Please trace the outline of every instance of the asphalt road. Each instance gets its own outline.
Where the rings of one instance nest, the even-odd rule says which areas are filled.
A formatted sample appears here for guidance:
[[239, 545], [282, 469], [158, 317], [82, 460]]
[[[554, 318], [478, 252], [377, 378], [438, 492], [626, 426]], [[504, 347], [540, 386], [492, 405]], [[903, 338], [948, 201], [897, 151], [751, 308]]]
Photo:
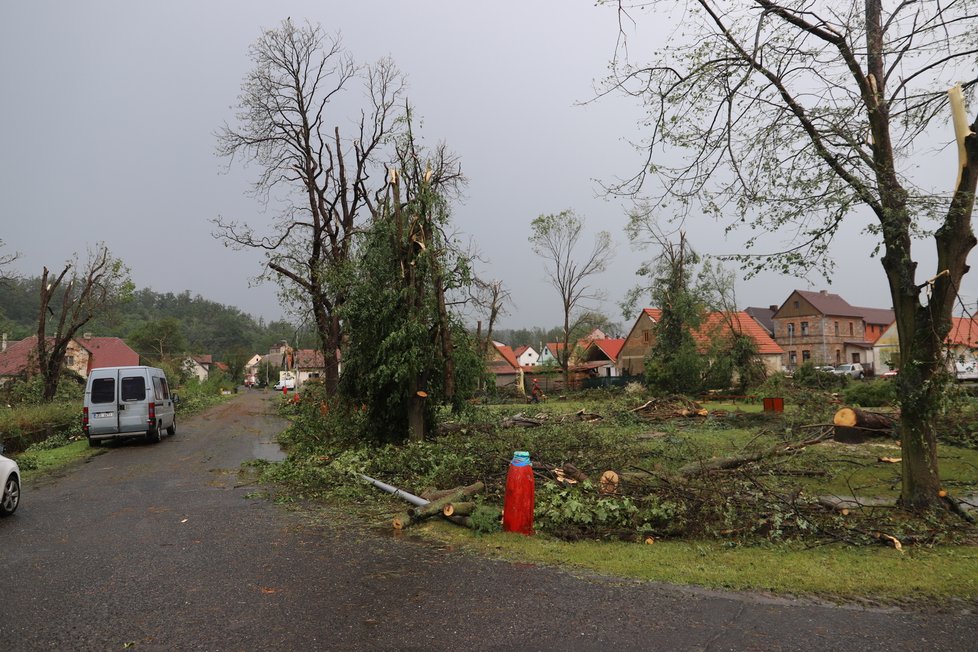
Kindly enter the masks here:
[[178, 425], [178, 435], [159, 444], [125, 443], [56, 477], [26, 486], [18, 514], [0, 522], [0, 650], [368, 650], [375, 649], [562, 650], [978, 650], [978, 616], [970, 612], [930, 613], [845, 607], [573, 575], [559, 570], [481, 559], [426, 543], [332, 523], [327, 512], [316, 521], [263, 500], [238, 472], [242, 462], [269, 454], [268, 443], [284, 424], [266, 413], [267, 395], [254, 392]]

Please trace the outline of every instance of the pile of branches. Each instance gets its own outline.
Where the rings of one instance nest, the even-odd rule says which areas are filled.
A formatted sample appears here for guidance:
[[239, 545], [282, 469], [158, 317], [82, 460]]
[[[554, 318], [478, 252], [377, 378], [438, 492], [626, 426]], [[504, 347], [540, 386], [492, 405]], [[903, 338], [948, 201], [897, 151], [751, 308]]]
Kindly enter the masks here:
[[[825, 469], [808, 469], [789, 464], [795, 453], [832, 438], [832, 427], [826, 427], [805, 438], [729, 457], [698, 460], [673, 470], [633, 467], [618, 472], [588, 473], [566, 465], [535, 465], [550, 488], [538, 482], [538, 492], [551, 501], [537, 514], [550, 524], [551, 533], [568, 539], [591, 538], [613, 538], [650, 542], [663, 538], [720, 538], [739, 542], [804, 540], [811, 545], [842, 543], [853, 545], [886, 545], [900, 550], [905, 545], [926, 545], [951, 542], [978, 543], [978, 530], [970, 513], [962, 511], [960, 503], [947, 512], [917, 516], [902, 511], [895, 504], [808, 494], [796, 482], [797, 477], [826, 475]], [[599, 516], [609, 512], [620, 514], [626, 509], [630, 518], [611, 522]], [[575, 502], [577, 513], [561, 509], [562, 502]]]
[[686, 397], [677, 395], [652, 398], [644, 404], [629, 410], [635, 415], [648, 420], [661, 420], [686, 417], [706, 417], [710, 413], [698, 403]]

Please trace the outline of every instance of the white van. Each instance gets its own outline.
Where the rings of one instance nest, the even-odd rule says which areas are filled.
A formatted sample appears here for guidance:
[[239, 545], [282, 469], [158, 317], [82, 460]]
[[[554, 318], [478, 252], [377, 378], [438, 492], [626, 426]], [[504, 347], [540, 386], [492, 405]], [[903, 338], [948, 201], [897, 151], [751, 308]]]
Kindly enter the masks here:
[[103, 440], [143, 435], [149, 442], [159, 442], [164, 428], [169, 436], [176, 433], [175, 406], [178, 397], [171, 394], [165, 374], [161, 369], [146, 366], [94, 368], [87, 379], [83, 407], [83, 429], [91, 447], [97, 447]]

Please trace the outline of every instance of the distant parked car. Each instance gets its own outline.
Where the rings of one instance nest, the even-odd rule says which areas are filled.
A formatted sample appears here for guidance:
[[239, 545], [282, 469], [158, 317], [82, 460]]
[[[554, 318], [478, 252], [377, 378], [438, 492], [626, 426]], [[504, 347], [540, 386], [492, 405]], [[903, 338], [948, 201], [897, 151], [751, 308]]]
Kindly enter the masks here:
[[861, 363], [847, 363], [836, 366], [832, 371], [837, 375], [847, 375], [854, 379], [862, 379], [865, 374]]
[[824, 365], [820, 366], [816, 366], [815, 369], [816, 371], [828, 373], [834, 373], [835, 368], [830, 365]]
[[[16, 510], [20, 501], [20, 495], [21, 489], [19, 468], [16, 462], [0, 454], [0, 478], [2, 490], [0, 494], [0, 517], [6, 517], [12, 515]], [[0, 453], [3, 453], [3, 448], [0, 444]]]

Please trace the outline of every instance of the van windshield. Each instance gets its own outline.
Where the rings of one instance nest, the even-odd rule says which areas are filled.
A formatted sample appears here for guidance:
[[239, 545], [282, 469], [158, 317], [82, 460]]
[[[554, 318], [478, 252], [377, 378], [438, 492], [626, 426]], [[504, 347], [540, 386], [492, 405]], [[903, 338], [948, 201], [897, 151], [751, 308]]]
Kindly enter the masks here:
[[123, 377], [121, 380], [121, 401], [141, 401], [146, 399], [146, 392], [145, 381], [143, 377]]
[[91, 399], [91, 403], [111, 403], [115, 401], [115, 378], [99, 378], [94, 380], [92, 384]]

